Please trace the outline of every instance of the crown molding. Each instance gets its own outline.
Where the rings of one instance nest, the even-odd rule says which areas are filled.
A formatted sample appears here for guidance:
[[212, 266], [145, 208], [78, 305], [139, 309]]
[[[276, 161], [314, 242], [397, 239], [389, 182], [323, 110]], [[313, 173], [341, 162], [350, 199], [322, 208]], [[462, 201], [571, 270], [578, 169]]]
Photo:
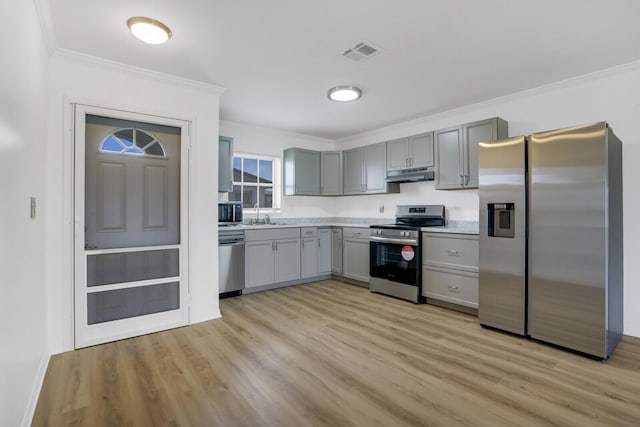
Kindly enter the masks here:
[[310, 141], [326, 144], [332, 144], [336, 142], [332, 139], [326, 138], [300, 133], [255, 124], [249, 123], [239, 122], [223, 119], [219, 119], [219, 127], [239, 128], [241, 130], [250, 130], [256, 132], [267, 133], [272, 135], [292, 138], [303, 139]]
[[110, 69], [116, 71], [128, 73], [133, 75], [167, 83], [171, 83], [183, 87], [190, 87], [195, 89], [208, 91], [220, 95], [225, 91], [224, 87], [213, 84], [190, 79], [127, 64], [66, 49], [57, 48], [52, 56], [53, 58], [95, 66], [104, 69]]
[[57, 42], [53, 25], [53, 21], [51, 11], [50, 0], [33, 0], [36, 12], [40, 26], [42, 35], [47, 51], [50, 57], [55, 53], [57, 46]]
[[597, 71], [551, 83], [483, 101], [409, 120], [338, 139], [335, 141], [338, 146], [353, 141], [364, 139], [373, 139], [378, 135], [384, 133], [391, 132], [414, 126], [419, 126], [434, 121], [445, 119], [449, 116], [468, 113], [480, 109], [529, 98], [547, 93], [569, 88], [628, 72], [633, 73], [640, 73], [640, 60], [638, 60]]

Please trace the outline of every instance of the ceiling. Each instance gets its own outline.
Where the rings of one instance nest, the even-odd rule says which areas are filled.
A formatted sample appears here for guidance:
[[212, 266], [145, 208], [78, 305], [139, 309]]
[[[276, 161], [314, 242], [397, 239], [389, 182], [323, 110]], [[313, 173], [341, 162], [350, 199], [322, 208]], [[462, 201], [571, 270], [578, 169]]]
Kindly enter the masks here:
[[[640, 2], [636, 0], [450, 0], [446, 1], [408, 0], [182, 0], [49, 0], [56, 47], [225, 87], [221, 100], [221, 119], [269, 127], [331, 139], [340, 138], [615, 66], [640, 59]], [[127, 30], [126, 19], [141, 15], [160, 20], [170, 27], [174, 35], [166, 45], [154, 46], [137, 41]], [[331, 86], [353, 84], [363, 89], [362, 100], [341, 104], [327, 100], [327, 91]], [[379, 54], [356, 63], [341, 56], [342, 52], [364, 39], [380, 48]]]

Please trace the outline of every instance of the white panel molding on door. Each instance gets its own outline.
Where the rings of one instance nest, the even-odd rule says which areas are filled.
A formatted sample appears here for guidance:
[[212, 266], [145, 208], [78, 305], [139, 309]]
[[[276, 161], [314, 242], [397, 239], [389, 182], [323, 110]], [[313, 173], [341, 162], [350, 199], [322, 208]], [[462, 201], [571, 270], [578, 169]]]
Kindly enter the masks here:
[[[123, 163], [103, 162], [99, 162], [97, 171], [96, 218], [96, 228], [97, 232], [106, 232], [115, 231], [126, 232], [126, 165]], [[117, 185], [106, 185], [107, 182], [112, 183], [116, 181]]]
[[168, 230], [169, 226], [168, 221], [169, 196], [168, 175], [168, 167], [165, 165], [144, 165], [144, 186], [143, 217], [143, 230], [147, 231], [156, 230]]
[[[189, 122], [185, 121], [79, 104], [74, 104], [74, 217], [76, 223], [74, 241], [74, 347], [79, 348], [186, 325], [189, 321], [189, 236], [188, 232], [189, 144]], [[150, 140], [142, 133], [153, 133], [163, 140], [162, 146], [166, 153], [146, 152], [144, 141]], [[124, 148], [122, 153], [107, 149], [106, 140], [114, 135]], [[135, 155], [125, 154], [127, 146], [133, 148]]]

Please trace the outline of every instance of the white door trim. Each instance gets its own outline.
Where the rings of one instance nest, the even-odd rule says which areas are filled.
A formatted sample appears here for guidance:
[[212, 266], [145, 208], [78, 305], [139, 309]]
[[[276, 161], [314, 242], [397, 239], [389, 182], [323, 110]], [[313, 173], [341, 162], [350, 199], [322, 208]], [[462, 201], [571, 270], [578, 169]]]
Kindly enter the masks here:
[[[86, 311], [76, 309], [75, 301], [84, 296], [75, 287], [77, 275], [86, 275], [84, 247], [84, 173], [76, 173], [78, 167], [84, 168], [85, 160], [85, 142], [84, 138], [85, 120], [87, 114], [175, 127], [181, 129], [180, 200], [180, 232], [181, 238], [180, 263], [181, 281], [180, 310], [170, 316], [170, 321], [159, 327], [153, 321], [163, 313], [136, 318], [134, 329], [129, 329], [121, 333], [104, 335], [111, 341], [127, 337], [133, 333], [137, 335], [189, 324], [190, 320], [189, 269], [189, 225], [190, 139], [190, 121], [85, 104], [71, 102], [72, 124], [71, 128], [72, 136], [71, 151], [73, 162], [71, 182], [72, 224], [72, 269], [71, 294], [75, 297], [71, 307], [72, 319], [72, 347], [77, 348], [97, 344], [97, 341], [84, 337], [78, 340], [75, 325], [78, 315], [86, 319]], [[90, 326], [97, 331], [108, 331], [108, 326], [99, 324]], [[120, 321], [108, 322], [113, 325], [127, 325], [127, 318]]]

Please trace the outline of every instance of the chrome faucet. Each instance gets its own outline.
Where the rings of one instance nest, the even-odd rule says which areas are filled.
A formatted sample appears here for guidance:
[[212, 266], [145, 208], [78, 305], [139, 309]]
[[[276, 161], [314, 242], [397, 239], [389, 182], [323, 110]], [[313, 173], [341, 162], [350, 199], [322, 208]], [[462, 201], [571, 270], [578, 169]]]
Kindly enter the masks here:
[[256, 203], [254, 206], [254, 207], [257, 211], [256, 220], [255, 218], [255, 223], [259, 224], [260, 223], [259, 212], [259, 203]]

